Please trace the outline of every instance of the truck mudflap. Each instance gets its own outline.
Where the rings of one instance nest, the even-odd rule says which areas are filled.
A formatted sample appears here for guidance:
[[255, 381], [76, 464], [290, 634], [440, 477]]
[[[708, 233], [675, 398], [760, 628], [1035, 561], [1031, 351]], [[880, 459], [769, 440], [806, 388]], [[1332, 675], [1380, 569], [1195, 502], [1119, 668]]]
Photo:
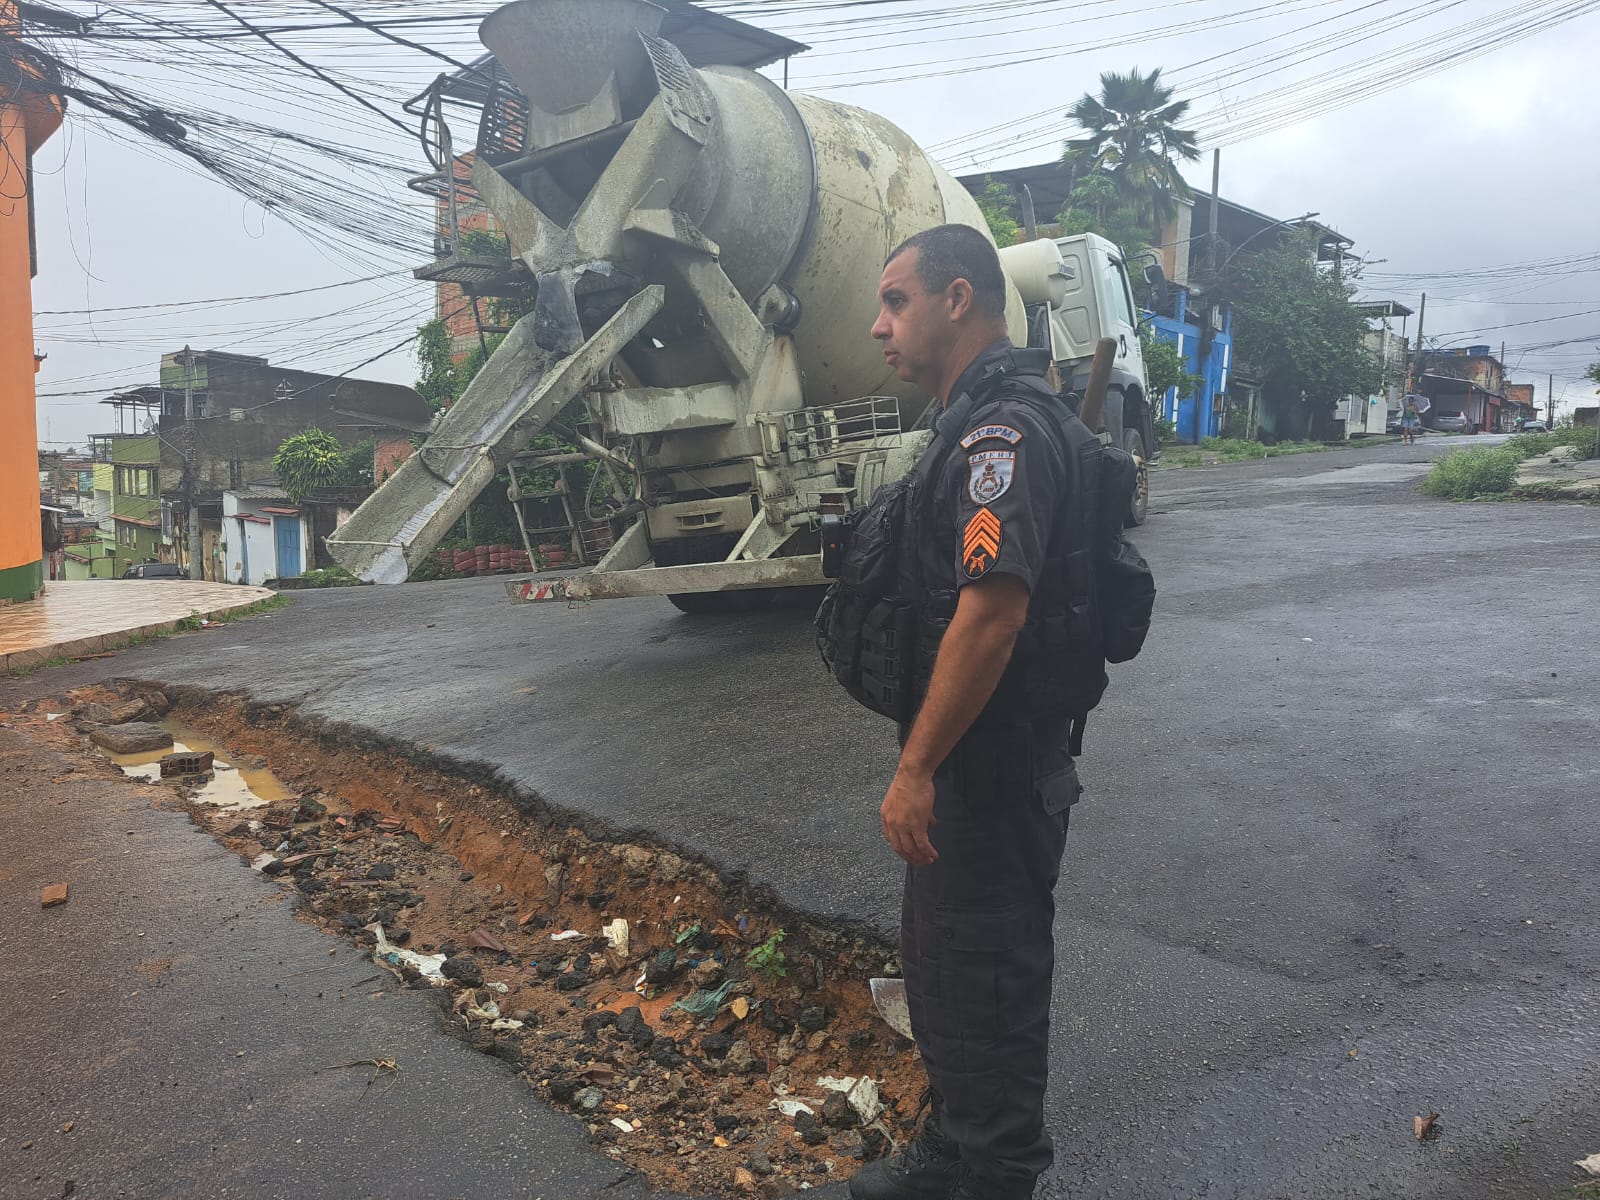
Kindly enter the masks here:
[[520, 319], [418, 452], [399, 467], [325, 543], [338, 563], [366, 581], [399, 584], [438, 543], [502, 467], [575, 398], [594, 375], [603, 369], [662, 307], [665, 289], [655, 284], [632, 296], [597, 332], [570, 355], [556, 354], [537, 345], [534, 313]]

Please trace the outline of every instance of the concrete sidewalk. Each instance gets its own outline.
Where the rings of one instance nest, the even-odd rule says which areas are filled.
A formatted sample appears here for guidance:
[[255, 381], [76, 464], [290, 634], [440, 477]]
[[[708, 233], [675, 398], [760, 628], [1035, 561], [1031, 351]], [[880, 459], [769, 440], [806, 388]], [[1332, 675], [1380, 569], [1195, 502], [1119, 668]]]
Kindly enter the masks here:
[[[181, 814], [151, 808], [156, 788], [101, 776], [0, 722], [0, 907], [7, 915], [0, 937], [0, 1045], [5, 1045], [8, 1080], [0, 1108], [0, 1195], [21, 1200], [79, 1197], [277, 1198], [540, 1197], [544, 1200], [644, 1200], [653, 1193], [637, 1173], [591, 1148], [583, 1122], [545, 1106], [509, 1066], [435, 1030], [434, 996], [402, 988], [356, 948], [295, 920], [281, 888], [253, 873]], [[368, 1085], [374, 1071], [342, 1064], [392, 1057], [401, 1072]], [[58, 882], [70, 885], [66, 905], [42, 909], [40, 890]]]
[[181, 621], [196, 615], [207, 619], [270, 599], [276, 594], [269, 589], [201, 581], [169, 580], [96, 580], [88, 581], [50, 581], [42, 599], [0, 608], [0, 675], [38, 665], [53, 659], [76, 657], [114, 649], [137, 637], [173, 631]]

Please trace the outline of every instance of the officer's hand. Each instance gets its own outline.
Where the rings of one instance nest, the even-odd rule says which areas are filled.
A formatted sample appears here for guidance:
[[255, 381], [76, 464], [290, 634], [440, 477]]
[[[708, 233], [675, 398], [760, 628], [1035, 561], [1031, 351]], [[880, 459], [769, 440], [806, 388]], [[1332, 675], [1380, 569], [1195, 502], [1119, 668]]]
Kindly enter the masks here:
[[936, 822], [933, 813], [935, 792], [932, 778], [908, 775], [905, 771], [897, 771], [882, 803], [880, 813], [884, 834], [890, 845], [901, 858], [913, 866], [927, 866], [936, 860], [938, 855], [928, 838], [928, 829]]

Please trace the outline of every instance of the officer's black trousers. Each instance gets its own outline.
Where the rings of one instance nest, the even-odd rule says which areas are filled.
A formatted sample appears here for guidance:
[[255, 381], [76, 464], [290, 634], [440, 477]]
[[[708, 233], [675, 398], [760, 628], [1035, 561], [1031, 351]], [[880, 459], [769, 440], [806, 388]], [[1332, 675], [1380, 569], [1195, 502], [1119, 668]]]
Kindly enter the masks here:
[[1080, 790], [1064, 738], [1023, 727], [969, 733], [935, 775], [935, 824], [929, 833], [939, 859], [931, 866], [907, 868], [902, 913], [902, 959], [914, 1034], [933, 1087], [940, 1097], [939, 1123], [944, 1135], [954, 1141], [984, 1194], [1004, 1200], [1031, 1195], [1034, 1180], [1052, 1163], [1052, 1143], [1043, 1122], [1054, 949], [1054, 888], [1059, 875], [1070, 805]]

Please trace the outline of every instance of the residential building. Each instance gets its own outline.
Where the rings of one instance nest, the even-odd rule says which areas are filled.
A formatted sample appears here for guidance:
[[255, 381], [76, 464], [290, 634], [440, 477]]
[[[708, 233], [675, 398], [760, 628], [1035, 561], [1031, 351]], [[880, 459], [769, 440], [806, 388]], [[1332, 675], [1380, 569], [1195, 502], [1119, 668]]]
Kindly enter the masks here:
[[1427, 351], [1420, 354], [1415, 368], [1416, 390], [1430, 399], [1430, 407], [1424, 418], [1424, 426], [1431, 426], [1442, 413], [1460, 412], [1466, 416], [1472, 431], [1497, 431], [1502, 429], [1502, 414], [1506, 407], [1504, 365], [1492, 354], [1490, 345], [1480, 344], [1465, 347]]
[[[348, 449], [370, 443], [379, 469], [389, 473], [412, 452], [411, 438], [427, 431], [432, 412], [412, 387], [275, 367], [266, 359], [211, 350], [181, 351], [162, 356], [159, 384], [116, 393], [104, 401], [124, 424], [130, 416], [135, 427], [147, 430], [156, 449], [158, 520], [164, 556], [187, 566], [193, 578], [227, 578], [227, 522], [223, 507], [224, 492], [243, 488], [249, 480], [272, 479], [274, 454], [285, 439], [314, 426], [333, 435]], [[194, 455], [193, 499], [201, 523], [202, 563], [190, 564], [188, 543], [189, 497], [185, 489], [184, 450], [190, 436], [184, 415], [191, 405]]]
[[1513, 430], [1519, 428], [1522, 422], [1539, 418], [1541, 414], [1537, 402], [1534, 384], [1505, 383], [1504, 388], [1505, 402], [1503, 408], [1501, 422], [1502, 428]]
[[65, 102], [57, 90], [61, 83], [28, 52], [24, 37], [39, 26], [82, 31], [82, 19], [34, 3], [0, 0], [0, 37], [6, 45], [7, 78], [0, 99], [0, 189], [7, 199], [0, 209], [0, 428], [5, 429], [0, 441], [0, 603], [34, 600], [45, 584], [44, 524], [36, 466], [37, 440], [35, 377], [40, 361], [33, 342], [32, 281], [37, 272], [34, 201], [37, 195], [33, 166], [35, 154], [62, 124]]
[[1361, 436], [1382, 435], [1388, 431], [1391, 418], [1398, 420], [1409, 358], [1409, 338], [1393, 327], [1396, 317], [1403, 323], [1412, 313], [1411, 309], [1397, 301], [1383, 300], [1358, 303], [1357, 308], [1376, 326], [1369, 329], [1365, 339], [1366, 348], [1380, 367], [1380, 379], [1378, 389], [1364, 396], [1349, 396], [1338, 404], [1335, 415], [1335, 427], [1345, 439]]
[[236, 490], [225, 490], [221, 498], [222, 522], [222, 578], [229, 582], [260, 586], [276, 581], [296, 578], [319, 564], [318, 552], [325, 537], [340, 526], [371, 492], [372, 488], [326, 489], [300, 501], [293, 501], [274, 481], [253, 481]]

